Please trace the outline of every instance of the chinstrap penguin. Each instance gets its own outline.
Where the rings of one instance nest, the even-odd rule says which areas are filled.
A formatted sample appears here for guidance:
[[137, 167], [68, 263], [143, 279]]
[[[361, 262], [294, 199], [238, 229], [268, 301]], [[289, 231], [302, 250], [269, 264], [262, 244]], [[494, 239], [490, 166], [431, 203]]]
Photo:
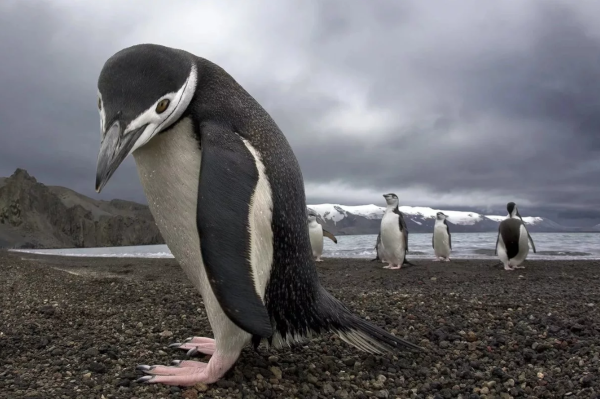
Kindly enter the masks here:
[[432, 239], [432, 245], [436, 258], [432, 261], [442, 261], [440, 260], [450, 261], [450, 255], [452, 247], [451, 242], [451, 234], [448, 225], [446, 221], [447, 217], [443, 212], [437, 212]]
[[[387, 263], [385, 259], [383, 257], [383, 250], [381, 242], [381, 233], [380, 234], [379, 232], [376, 240], [376, 244], [374, 248], [376, 252], [376, 258], [370, 260], [373, 261], [380, 261], [383, 263]], [[407, 260], [406, 255], [403, 263], [403, 267], [404, 265], [417, 266], [411, 262]]]
[[381, 240], [381, 247], [383, 250], [383, 257], [389, 264], [383, 268], [392, 269], [400, 269], [405, 260], [406, 253], [408, 250], [408, 230], [402, 214], [399, 209], [399, 200], [395, 193], [384, 194], [387, 206], [381, 222], [380, 232]]
[[504, 270], [513, 270], [517, 268], [525, 268], [521, 265], [526, 258], [529, 252], [529, 242], [535, 254], [537, 252], [533, 241], [524, 223], [514, 202], [507, 203], [508, 217], [500, 223], [499, 227], [495, 252], [504, 266]]
[[142, 43], [119, 51], [106, 61], [98, 79], [98, 108], [100, 116], [101, 142], [97, 166], [96, 189], [99, 193], [128, 154], [133, 155], [148, 204], [161, 233], [174, 256], [202, 298], [214, 338], [194, 337], [173, 346], [190, 351], [212, 355], [208, 363], [186, 360], [173, 362], [174, 366], [138, 366], [146, 375], [139, 382], [187, 386], [216, 382], [234, 365], [244, 347], [251, 343], [256, 347], [262, 342], [276, 347], [300, 341], [315, 334], [331, 331], [359, 349], [372, 353], [422, 348], [393, 335], [353, 314], [320, 285], [310, 246], [303, 179], [298, 162], [287, 140], [269, 114], [223, 69], [209, 61], [182, 50]]
[[308, 211], [308, 226], [309, 230], [312, 253], [315, 258], [315, 262], [322, 262], [321, 257], [323, 250], [323, 237], [327, 237], [337, 244], [337, 240], [335, 236], [331, 233], [323, 228], [321, 224], [317, 220], [318, 214], [314, 210], [310, 209]]

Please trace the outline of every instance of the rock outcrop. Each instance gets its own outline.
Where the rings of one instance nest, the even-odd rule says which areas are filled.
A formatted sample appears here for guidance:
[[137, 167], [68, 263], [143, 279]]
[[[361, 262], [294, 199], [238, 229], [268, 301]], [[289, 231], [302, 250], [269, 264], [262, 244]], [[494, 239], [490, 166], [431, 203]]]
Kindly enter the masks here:
[[91, 247], [158, 244], [164, 243], [147, 206], [123, 200], [103, 201], [94, 200], [63, 187], [50, 187], [38, 182], [23, 169], [17, 169], [13, 175], [2, 180], [0, 186], [0, 247], [58, 248], [75, 247]]

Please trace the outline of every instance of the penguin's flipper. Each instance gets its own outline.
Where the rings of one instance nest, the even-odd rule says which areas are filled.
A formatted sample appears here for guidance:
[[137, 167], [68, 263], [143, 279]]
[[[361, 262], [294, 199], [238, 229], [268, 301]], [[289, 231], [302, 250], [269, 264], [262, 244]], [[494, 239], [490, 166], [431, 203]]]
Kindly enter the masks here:
[[333, 242], [337, 244], [337, 240], [335, 236], [331, 233], [324, 229], [323, 230], [323, 236], [325, 236], [332, 240]]
[[536, 253], [536, 249], [533, 241], [531, 236], [530, 236], [529, 232], [527, 232], [528, 238], [529, 241], [532, 247], [534, 253]]
[[497, 249], [499, 241], [500, 233], [500, 228], [498, 231], [497, 241], [494, 249], [494, 255], [497, 255]]
[[404, 244], [406, 252], [408, 252], [409, 251], [408, 246], [408, 236], [409, 234], [406, 223], [403, 217], [403, 214], [399, 211], [398, 210], [399, 216], [400, 229], [403, 233], [404, 239]]
[[445, 224], [448, 236], [449, 244], [449, 248], [452, 249], [451, 239], [451, 235], [449, 227], [447, 223], [446, 224], [446, 219], [444, 219], [444, 224]]
[[256, 160], [241, 137], [228, 127], [209, 122], [201, 124], [200, 143], [202, 154], [197, 203], [197, 223], [204, 266], [213, 291], [221, 307], [230, 320], [242, 329], [251, 334], [266, 338], [272, 336], [272, 328], [269, 315], [255, 285], [251, 260], [251, 231], [249, 223], [250, 206], [259, 178]]

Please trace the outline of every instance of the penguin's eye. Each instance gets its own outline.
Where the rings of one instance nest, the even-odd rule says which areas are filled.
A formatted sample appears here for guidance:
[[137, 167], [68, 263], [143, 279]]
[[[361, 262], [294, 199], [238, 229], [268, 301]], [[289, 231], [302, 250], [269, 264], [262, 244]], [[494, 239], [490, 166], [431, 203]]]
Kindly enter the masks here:
[[159, 114], [163, 113], [168, 107], [170, 103], [171, 102], [167, 99], [163, 99], [157, 104], [156, 108], [156, 112]]

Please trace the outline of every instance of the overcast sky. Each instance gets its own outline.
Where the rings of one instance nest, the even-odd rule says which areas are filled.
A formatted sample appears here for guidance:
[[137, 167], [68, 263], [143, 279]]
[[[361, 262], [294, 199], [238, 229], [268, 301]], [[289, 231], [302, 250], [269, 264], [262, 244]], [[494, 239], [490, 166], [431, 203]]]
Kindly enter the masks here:
[[0, 8], [0, 176], [8, 176], [18, 167], [24, 168], [45, 184], [67, 186], [94, 198], [121, 198], [145, 202], [133, 160], [128, 158], [99, 196], [93, 189], [100, 138], [97, 104], [97, 78], [105, 60], [125, 46], [151, 42], [184, 49], [221, 65], [262, 104], [282, 128], [302, 166], [308, 203], [384, 204], [383, 193], [396, 192], [402, 204], [504, 212], [506, 201], [516, 201], [523, 215], [551, 215], [559, 219], [600, 218], [600, 23], [600, 2], [583, 0], [423, 1], [302, 0], [292, 1], [109, 1], [87, 2], [62, 0], [32, 1], [2, 0]]

